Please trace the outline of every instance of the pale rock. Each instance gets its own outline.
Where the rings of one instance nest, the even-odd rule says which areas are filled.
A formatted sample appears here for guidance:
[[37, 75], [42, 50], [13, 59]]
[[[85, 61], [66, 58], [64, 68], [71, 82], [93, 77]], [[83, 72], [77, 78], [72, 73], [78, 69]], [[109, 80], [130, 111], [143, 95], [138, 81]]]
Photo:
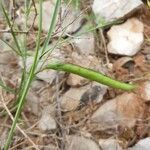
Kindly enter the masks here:
[[[42, 80], [51, 84], [53, 81], [57, 76], [57, 71], [53, 70], [49, 70], [48, 68], [48, 70], [44, 70], [40, 72], [37, 74], [36, 75], [38, 79]], [[27, 56], [26, 62], [26, 66], [28, 67], [26, 67], [29, 72], [29, 70], [30, 68], [33, 63], [34, 59], [34, 57], [32, 56], [28, 57]], [[41, 66], [43, 62], [41, 61], [39, 64], [38, 69], [36, 70], [40, 69], [40, 65]], [[20, 60], [19, 64], [22, 68], [24, 66], [20, 63], [22, 63]]]
[[[7, 12], [9, 10], [9, 6], [11, 2], [10, 1], [2, 0], [1, 1], [1, 3], [5, 8]], [[3, 12], [2, 7], [0, 7], [0, 21], [3, 17], [3, 20], [5, 18]]]
[[[81, 17], [79, 12], [77, 12], [71, 8], [72, 7], [64, 4], [62, 4], [61, 7], [61, 13], [60, 11], [61, 16], [61, 20], [58, 20], [58, 16], [57, 19], [58, 22], [57, 23], [56, 31], [58, 34], [56, 35], [61, 35], [62, 33], [64, 34], [73, 32], [77, 30], [80, 26]], [[43, 2], [43, 18], [42, 25], [43, 31], [48, 32], [50, 25], [56, 1], [52, 0], [54, 1], [50, 0], [52, 1], [47, 1]], [[38, 4], [37, 7], [38, 9]]]
[[[51, 1], [47, 1], [43, 2], [43, 6], [42, 19], [43, 19], [42, 22], [42, 27], [43, 31], [48, 32], [50, 26], [53, 13], [55, 5], [55, 2], [52, 0]], [[36, 7], [39, 13], [39, 6], [37, 3]], [[38, 23], [37, 24], [38, 26]]]
[[[60, 49], [54, 49], [50, 56], [47, 58], [45, 57], [41, 60], [40, 61], [37, 67], [37, 70], [44, 66], [49, 64], [50, 63], [54, 62], [58, 60], [61, 60], [62, 63], [64, 60], [65, 55], [64, 54]], [[59, 74], [57, 71], [49, 69], [45, 70], [44, 70], [36, 74], [37, 78], [39, 78], [39, 79], [49, 83], [51, 84], [58, 75], [61, 78], [64, 74], [63, 72], [59, 72]], [[27, 56], [26, 63], [26, 68], [28, 72], [30, 68], [33, 63], [34, 59], [34, 57], [33, 56], [29, 56], [28, 58]], [[19, 64], [23, 69], [23, 65], [21, 60], [20, 58]]]
[[79, 88], [71, 88], [60, 98], [62, 98], [61, 101], [61, 106], [64, 112], [65, 111], [69, 111], [77, 109], [79, 106], [83, 106], [87, 104], [89, 101], [93, 101], [97, 102], [97, 103], [102, 101], [103, 97], [105, 94], [107, 90], [107, 87], [103, 85], [99, 84], [95, 82], [92, 83]]
[[18, 74], [17, 66], [18, 64], [17, 65], [18, 61], [18, 57], [11, 49], [10, 51], [10, 47], [9, 47], [4, 43], [1, 41], [0, 42], [0, 72], [1, 72], [3, 76], [7, 78], [7, 76], [9, 80], [13, 81], [17, 80]]
[[[142, 93], [145, 100], [150, 101], [150, 81], [148, 81], [145, 83], [144, 92], [144, 93]], [[143, 94], [145, 93], [145, 95]]]
[[99, 83], [95, 82], [92, 82], [90, 86], [89, 84], [89, 88], [82, 94], [80, 101], [81, 101], [81, 104], [85, 104], [92, 100], [92, 101], [96, 101], [96, 103], [100, 103], [103, 99], [103, 98], [107, 91], [108, 87]]
[[93, 4], [92, 9], [96, 16], [97, 22], [101, 21], [102, 18], [108, 22], [113, 21], [125, 16], [125, 15], [129, 13], [135, 9], [139, 6], [143, 4], [141, 0], [131, 0], [133, 1], [127, 0], [94, 0]]
[[137, 119], [142, 119], [144, 115], [145, 107], [145, 105], [143, 101], [136, 96], [138, 95], [131, 93], [125, 93], [113, 99], [108, 101], [98, 108], [91, 118], [91, 121], [94, 122], [100, 123], [101, 126], [108, 127], [114, 127], [118, 125], [124, 125], [129, 127], [133, 127], [134, 126]]
[[72, 87], [77, 87], [86, 85], [89, 81], [89, 80], [77, 75], [70, 73], [67, 79], [67, 84], [71, 86]]
[[80, 36], [76, 38], [74, 38], [72, 42], [74, 43], [74, 44], [78, 49], [81, 54], [89, 56], [87, 55], [94, 55], [95, 54], [94, 49], [94, 37], [93, 33], [86, 33], [84, 34], [83, 34]]
[[0, 148], [1, 150], [4, 149], [4, 146], [7, 140], [8, 130], [6, 129], [4, 129], [3, 132], [1, 130], [0, 141]]
[[99, 142], [99, 144], [102, 149], [103, 150], [123, 150], [121, 146], [119, 145], [119, 141], [115, 139], [100, 139]]
[[[59, 72], [54, 70], [48, 69], [49, 70], [45, 70], [43, 71], [38, 73], [37, 76], [38, 78], [42, 80], [51, 84], [57, 77], [62, 78], [64, 74], [64, 72]], [[46, 62], [43, 57], [43, 59], [39, 64], [40, 67], [44, 61], [45, 61], [45, 64], [43, 65], [47, 65], [47, 64], [60, 60], [58, 61], [64, 62], [65, 56], [64, 52], [63, 52], [59, 49], [54, 49], [50, 55], [47, 59]]]
[[34, 80], [32, 83], [31, 87], [33, 90], [34, 91], [38, 91], [44, 87], [46, 86], [44, 85], [46, 85], [44, 81], [38, 80]]
[[[77, 10], [73, 9], [74, 8], [70, 5], [68, 5], [62, 4], [61, 7], [61, 20], [58, 21], [58, 32], [57, 30], [59, 37], [62, 34], [69, 35], [67, 34], [71, 34], [77, 31], [80, 27], [82, 23], [83, 17], [84, 16], [80, 14], [83, 14]], [[49, 11], [49, 8], [48, 9]]]
[[[4, 43], [4, 42], [0, 40], [0, 46], [1, 52], [7, 51], [11, 49]], [[4, 38], [4, 37], [3, 36], [3, 38]]]
[[[49, 0], [51, 1], [47, 1], [43, 2], [43, 3], [42, 7], [43, 5], [42, 20], [43, 18], [42, 23], [42, 30], [46, 32], [48, 32], [48, 31], [51, 21], [54, 9], [55, 3], [53, 0]], [[37, 8], [31, 7], [29, 16], [28, 17], [28, 23], [27, 21], [28, 26], [33, 27], [33, 23], [34, 23], [34, 27], [37, 28], [38, 26], [38, 20], [39, 16], [38, 16], [40, 11], [39, 8], [39, 3], [36, 3], [35, 6]], [[22, 26], [24, 23], [26, 18], [24, 13], [23, 13], [19, 10], [15, 13], [17, 13], [17, 18], [15, 20], [16, 23], [22, 27]], [[36, 15], [35, 8], [37, 12], [37, 13]], [[50, 8], [52, 9], [49, 9]]]
[[[61, 50], [56, 48], [56, 49], [53, 50], [50, 54], [50, 55], [43, 57], [40, 61], [37, 67], [38, 69], [42, 69], [40, 68], [42, 67], [49, 64], [50, 63], [55, 62], [59, 60], [62, 62], [64, 62], [65, 58], [65, 54], [63, 50], [62, 52]], [[32, 53], [31, 56], [27, 57], [26, 64], [26, 68], [28, 72], [33, 63], [34, 59], [34, 57]], [[22, 68], [23, 66], [23, 65], [21, 61], [21, 60], [20, 58], [19, 64]], [[49, 45], [48, 48], [49, 49], [53, 48], [54, 45]]]
[[114, 70], [118, 70], [124, 66], [126, 64], [130, 62], [134, 62], [134, 60], [130, 57], [122, 57], [118, 59], [113, 63], [113, 68]]
[[67, 91], [62, 97], [61, 102], [61, 107], [63, 111], [69, 111], [74, 110], [78, 107], [80, 103], [80, 99], [82, 95], [88, 88], [88, 86], [82, 86], [84, 87], [76, 88], [72, 88]]
[[120, 55], [132, 56], [136, 54], [139, 51], [144, 40], [144, 37], [143, 32], [144, 28], [143, 23], [139, 21], [139, 20], [135, 18], [130, 18], [132, 19], [129, 19], [124, 23], [120, 25], [116, 25], [112, 26], [110, 30], [107, 33], [109, 40], [109, 42], [107, 46], [109, 54], [110, 53]]
[[57, 125], [55, 120], [54, 118], [54, 115], [55, 111], [54, 113], [55, 110], [53, 106], [52, 105], [48, 105], [50, 106], [45, 106], [47, 107], [43, 108], [41, 119], [39, 120], [39, 124], [38, 125], [39, 129], [44, 130], [42, 131], [51, 130], [57, 129], [56, 128]]
[[81, 137], [83, 136], [79, 136], [73, 135], [75, 136], [70, 136], [66, 137], [66, 141], [65, 150], [100, 150], [98, 145], [92, 140], [87, 138]]
[[143, 100], [144, 99], [146, 101], [150, 101], [150, 81], [145, 81], [147, 82], [143, 82], [139, 87], [139, 90], [137, 90], [137, 94], [139, 94]]
[[47, 150], [58, 150], [58, 147], [54, 146], [56, 145], [50, 144], [45, 144], [47, 145], [40, 146], [39, 145], [40, 149]]
[[148, 137], [146, 138], [141, 140], [134, 146], [130, 148], [127, 149], [129, 150], [149, 150], [150, 148], [150, 137]]
[[55, 80], [58, 75], [58, 72], [54, 70], [45, 70], [37, 74], [37, 77], [42, 80], [46, 82], [51, 84], [54, 80], [54, 78]]
[[27, 98], [27, 106], [29, 107], [27, 107], [29, 111], [33, 113], [35, 115], [39, 116], [40, 115], [39, 108], [39, 102], [40, 104], [39, 100], [39, 96], [37, 95], [36, 94], [33, 90], [30, 90], [27, 95], [26, 100]]
[[[77, 11], [72, 8], [71, 5], [69, 5], [61, 4], [61, 10], [59, 14], [59, 15], [61, 14], [62, 15], [56, 18], [57, 23], [56, 28], [56, 33], [58, 34], [54, 34], [59, 36], [63, 33], [64, 34], [68, 34], [76, 31], [81, 25], [81, 20], [83, 19], [81, 13]], [[48, 0], [50, 1], [45, 1], [43, 2], [42, 23], [42, 30], [47, 33], [49, 30], [49, 29], [51, 22], [56, 1], [54, 0]], [[34, 22], [34, 27], [37, 28], [38, 26], [38, 17], [36, 17], [35, 22], [34, 19], [36, 14], [35, 15], [35, 10], [32, 6], [29, 16], [28, 22], [28, 26], [30, 26], [30, 28], [33, 24], [33, 20]], [[18, 13], [18, 18], [17, 16], [16, 21], [21, 27], [25, 20], [25, 16], [23, 13], [19, 12]], [[39, 3], [36, 3], [37, 14], [39, 14]], [[61, 17], [61, 21], [60, 19]]]
[[4, 65], [9, 64], [14, 61], [15, 62], [17, 62], [18, 59], [16, 54], [15, 56], [15, 53], [11, 50], [9, 46], [4, 43], [4, 42], [0, 40], [0, 64], [6, 64]]

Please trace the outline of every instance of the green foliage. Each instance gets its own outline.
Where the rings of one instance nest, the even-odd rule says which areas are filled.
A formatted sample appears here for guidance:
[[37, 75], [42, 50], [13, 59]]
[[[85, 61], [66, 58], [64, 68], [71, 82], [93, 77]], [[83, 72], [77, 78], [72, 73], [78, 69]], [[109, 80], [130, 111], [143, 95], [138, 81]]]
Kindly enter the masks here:
[[[40, 51], [40, 43], [42, 28], [42, 8], [43, 0], [40, 0], [39, 8], [40, 12], [39, 14], [38, 29], [38, 34], [36, 40], [36, 49], [34, 57], [34, 61], [28, 73], [26, 70], [26, 58], [27, 54], [26, 43], [26, 35], [24, 38], [24, 45], [21, 41], [22, 44], [20, 45], [23, 46], [23, 44], [25, 48], [23, 48], [24, 52], [20, 47], [19, 42], [17, 38], [15, 33], [14, 33], [12, 25], [8, 15], [3, 5], [1, 4], [2, 9], [8, 25], [9, 25], [14, 41], [17, 47], [17, 50], [15, 50], [16, 53], [21, 56], [23, 60], [24, 68], [22, 72], [22, 77], [18, 95], [17, 99], [18, 105], [17, 109], [11, 129], [9, 133], [8, 138], [4, 147], [4, 150], [8, 150], [11, 143], [11, 140], [13, 136], [13, 134], [21, 112], [22, 110], [23, 104], [25, 103], [25, 99], [31, 84], [35, 76], [35, 71], [39, 62], [41, 57], [40, 55], [44, 53], [47, 46], [51, 38], [52, 33], [54, 30], [56, 24], [56, 20], [59, 10], [61, 1], [59, 0], [56, 1], [55, 7], [53, 15], [48, 34], [41, 52]], [[28, 13], [27, 13], [29, 9], [28, 8], [26, 4], [25, 8], [26, 12], [26, 18], [25, 29], [27, 26]]]

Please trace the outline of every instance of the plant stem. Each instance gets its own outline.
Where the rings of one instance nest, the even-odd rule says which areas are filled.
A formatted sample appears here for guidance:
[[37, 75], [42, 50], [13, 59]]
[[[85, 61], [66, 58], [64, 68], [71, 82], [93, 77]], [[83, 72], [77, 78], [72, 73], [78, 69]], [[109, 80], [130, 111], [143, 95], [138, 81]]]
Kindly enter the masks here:
[[38, 57], [40, 44], [39, 45], [40, 41], [41, 34], [42, 28], [42, 6], [43, 0], [40, 0], [40, 6], [39, 4], [40, 8], [39, 23], [39, 29], [37, 37], [37, 42], [36, 51], [35, 53], [33, 65], [31, 67], [29, 72], [29, 76], [27, 77], [27, 81], [26, 81], [22, 90], [21, 89], [21, 94], [19, 98], [18, 97], [19, 102], [18, 106], [14, 119], [12, 126], [9, 133], [8, 138], [5, 145], [4, 150], [8, 150], [9, 146], [11, 142], [11, 140], [13, 136], [14, 131], [19, 117], [22, 109], [23, 104], [25, 100], [25, 98], [29, 89], [31, 82], [32, 81], [34, 77], [34, 73], [37, 65], [37, 61]]
[[[38, 1], [40, 2], [39, 7], [40, 5], [39, 22], [39, 28], [36, 43], [36, 50], [34, 58], [34, 61], [30, 69], [29, 74], [26, 79], [26, 80], [22, 82], [22, 86], [20, 92], [19, 90], [19, 94], [18, 101], [19, 101], [18, 106], [14, 119], [12, 126], [9, 133], [8, 138], [4, 147], [4, 150], [8, 150], [9, 146], [10, 146], [11, 140], [13, 136], [14, 131], [19, 117], [24, 103], [25, 101], [26, 96], [31, 84], [33, 79], [34, 79], [35, 75], [35, 71], [39, 62], [40, 58], [39, 56], [40, 50], [40, 41], [42, 29], [42, 6], [43, 0]], [[52, 21], [50, 27], [51, 28], [49, 31], [47, 41], [45, 45], [47, 46], [47, 45], [55, 26], [56, 20], [59, 10], [61, 2], [61, 0], [57, 0], [55, 5], [54, 12], [52, 17]], [[46, 47], [44, 47], [43, 50], [44, 53]]]
[[12, 26], [10, 20], [6, 11], [2, 3], [1, 2], [1, 7], [5, 18], [6, 18], [7, 23], [9, 27], [13, 38], [17, 48], [17, 50], [13, 49], [18, 55], [23, 56], [22, 53], [21, 49], [19, 45], [18, 41], [16, 37], [16, 34], [15, 34]]
[[124, 83], [113, 79], [104, 75], [99, 72], [89, 69], [82, 67], [72, 64], [65, 64], [58, 62], [50, 64], [44, 69], [52, 69], [61, 71], [65, 71], [66, 72], [75, 74], [81, 76], [90, 80], [95, 81], [108, 86], [114, 88], [125, 90], [132, 90], [136, 88], [137, 87], [136, 85]]

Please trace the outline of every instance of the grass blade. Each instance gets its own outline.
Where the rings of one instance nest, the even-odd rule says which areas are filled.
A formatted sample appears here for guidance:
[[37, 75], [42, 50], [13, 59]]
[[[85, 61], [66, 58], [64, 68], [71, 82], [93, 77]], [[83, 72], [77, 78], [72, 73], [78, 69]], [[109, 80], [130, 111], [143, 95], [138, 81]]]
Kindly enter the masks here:
[[50, 40], [53, 32], [54, 31], [54, 27], [56, 26], [57, 17], [59, 10], [61, 2], [61, 0], [57, 0], [55, 6], [55, 7], [52, 18], [50, 25], [50, 26], [47, 37], [44, 43], [41, 54], [40, 59], [41, 57], [45, 51], [47, 46], [48, 46]]
[[6, 11], [2, 3], [1, 2], [1, 7], [6, 20], [11, 32], [13, 38], [15, 43], [18, 50], [16, 52], [18, 55], [22, 56], [22, 52], [17, 39], [12, 27], [10, 20]]
[[[11, 143], [11, 142], [15, 128], [16, 128], [16, 125], [22, 109], [23, 104], [24, 104], [27, 93], [30, 87], [31, 83], [35, 76], [35, 71], [39, 61], [39, 56], [38, 58], [39, 54], [40, 44], [40, 40], [42, 28], [42, 6], [43, 0], [40, 0], [40, 5], [39, 22], [39, 29], [36, 41], [36, 50], [34, 58], [34, 60], [33, 64], [30, 69], [29, 74], [26, 79], [26, 81], [24, 81], [23, 88], [21, 91], [21, 94], [19, 93], [20, 96], [18, 98], [18, 102], [19, 102], [18, 106], [14, 119], [12, 126], [9, 133], [8, 138], [4, 147], [4, 150], [8, 150]], [[47, 38], [43, 48], [43, 52], [44, 51], [49, 42], [50, 39], [55, 26], [57, 16], [61, 0], [57, 0], [56, 3], [52, 20]]]
[[1, 81], [0, 82], [0, 86], [5, 90], [8, 92], [13, 93], [15, 93], [15, 90], [7, 86]]
[[22, 90], [19, 91], [22, 92], [18, 94], [21, 96], [19, 96], [17, 101], [19, 102], [18, 106], [14, 119], [13, 123], [8, 136], [6, 143], [4, 147], [4, 150], [8, 150], [11, 143], [11, 142], [15, 128], [16, 128], [16, 125], [18, 121], [22, 108], [23, 104], [24, 104], [25, 98], [29, 89], [31, 82], [34, 77], [34, 72], [36, 67], [37, 61], [39, 50], [40, 44], [40, 40], [42, 28], [42, 6], [43, 0], [40, 0], [40, 6], [39, 4], [40, 8], [39, 21], [39, 29], [38, 33], [37, 38], [36, 53], [35, 53], [33, 65], [31, 67], [29, 72], [29, 76], [28, 76], [26, 81], [23, 82], [23, 86], [24, 86]]

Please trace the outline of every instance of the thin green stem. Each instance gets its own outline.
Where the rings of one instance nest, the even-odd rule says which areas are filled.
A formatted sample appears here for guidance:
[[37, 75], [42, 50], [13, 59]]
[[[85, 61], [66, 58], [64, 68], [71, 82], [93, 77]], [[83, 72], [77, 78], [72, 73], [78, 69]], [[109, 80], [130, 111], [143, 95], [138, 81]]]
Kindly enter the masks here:
[[[40, 46], [40, 42], [42, 27], [42, 6], [43, 0], [40, 0], [40, 5], [39, 22], [39, 29], [37, 38], [36, 43], [36, 50], [34, 58], [34, 60], [33, 64], [30, 69], [29, 74], [25, 82], [23, 82], [23, 87], [21, 91], [20, 90], [21, 94], [19, 93], [20, 96], [18, 98], [19, 103], [18, 106], [14, 119], [11, 129], [9, 133], [8, 138], [5, 145], [4, 150], [8, 150], [9, 146], [11, 142], [16, 125], [21, 112], [23, 104], [24, 104], [27, 93], [30, 87], [31, 83], [35, 76], [35, 71], [37, 67], [39, 60], [39, 56], [40, 50], [39, 52]], [[61, 1], [59, 0], [57, 0], [56, 3], [53, 15], [52, 19], [53, 18], [55, 18], [51, 20], [55, 22], [56, 22], [56, 18], [58, 13], [59, 7], [61, 5], [59, 5]], [[49, 27], [53, 28], [51, 29], [50, 30], [52, 34], [54, 27], [55, 24]], [[48, 41], [51, 36], [52, 35], [48, 36]], [[43, 50], [44, 52], [44, 49]]]
[[45, 41], [42, 49], [40, 59], [41, 57], [45, 51], [47, 46], [48, 46], [50, 40], [53, 32], [54, 30], [55, 25], [56, 27], [57, 15], [60, 7], [61, 1], [62, 0], [57, 0], [55, 6], [54, 13], [53, 11], [53, 16], [51, 21], [50, 26], [47, 37]]
[[60, 71], [64, 71], [66, 72], [75, 74], [81, 76], [90, 80], [95, 81], [108, 86], [114, 88], [125, 90], [132, 90], [136, 88], [136, 85], [124, 83], [113, 79], [104, 75], [99, 72], [89, 69], [75, 65], [71, 64], [65, 64], [57, 62], [55, 63], [50, 64], [44, 69], [52, 69]]
[[29, 70], [29, 75], [26, 82], [25, 81], [24, 87], [21, 91], [22, 93], [20, 97], [19, 98], [19, 102], [18, 106], [14, 119], [11, 129], [9, 133], [8, 138], [5, 145], [4, 150], [8, 150], [9, 146], [11, 142], [11, 140], [13, 136], [14, 131], [19, 117], [22, 109], [23, 104], [25, 100], [25, 98], [29, 89], [31, 82], [34, 77], [35, 67], [36, 69], [38, 57], [40, 44], [40, 40], [42, 28], [42, 6], [43, 0], [40, 0], [40, 6], [39, 4], [40, 8], [39, 21], [39, 29], [37, 37], [37, 41], [36, 52], [34, 57], [34, 61], [32, 66], [31, 67], [30, 72]]
[[13, 93], [14, 95], [15, 91], [15, 90], [6, 85], [0, 80], [0, 86], [5, 90], [8, 92]]
[[19, 55], [22, 56], [22, 52], [19, 45], [18, 41], [14, 32], [9, 18], [7, 13], [2, 3], [1, 2], [1, 7], [5, 17], [8, 25], [9, 27], [13, 38], [17, 48], [18, 49], [14, 51]]

